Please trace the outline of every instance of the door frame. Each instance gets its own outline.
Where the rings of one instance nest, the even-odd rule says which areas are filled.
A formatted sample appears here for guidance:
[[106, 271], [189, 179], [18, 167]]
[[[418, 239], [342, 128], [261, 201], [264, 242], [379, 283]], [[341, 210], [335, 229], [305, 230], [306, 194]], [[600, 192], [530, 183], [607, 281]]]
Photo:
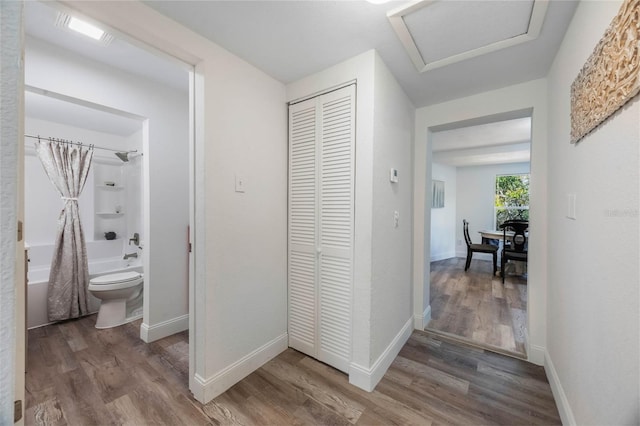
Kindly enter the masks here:
[[532, 122], [531, 149], [531, 162], [530, 222], [535, 231], [530, 240], [529, 247], [527, 322], [526, 348], [528, 360], [538, 365], [544, 365], [546, 341], [546, 307], [547, 263], [546, 251], [548, 234], [547, 213], [547, 84], [544, 78], [427, 107], [419, 108], [416, 112], [414, 159], [414, 268], [413, 272], [414, 292], [414, 328], [423, 330], [431, 317], [430, 294], [430, 275], [431, 199], [431, 134], [434, 129], [440, 130], [453, 123], [464, 122], [468, 125], [475, 124], [492, 117], [506, 119], [530, 115]]

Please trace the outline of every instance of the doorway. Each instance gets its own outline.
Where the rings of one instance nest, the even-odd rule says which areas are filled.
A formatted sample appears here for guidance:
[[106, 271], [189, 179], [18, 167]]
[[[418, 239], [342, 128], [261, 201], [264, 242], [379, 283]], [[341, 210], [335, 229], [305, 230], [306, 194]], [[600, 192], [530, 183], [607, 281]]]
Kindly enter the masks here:
[[[528, 178], [530, 171], [531, 115], [503, 120], [488, 119], [480, 123], [454, 123], [434, 129], [431, 134], [431, 182], [444, 187], [444, 203], [432, 203], [430, 242], [431, 251], [430, 280], [430, 296], [431, 320], [425, 326], [425, 330], [520, 358], [526, 358], [527, 312], [527, 284], [526, 265], [509, 263], [503, 284], [500, 274], [501, 252], [503, 248], [501, 225], [506, 217], [502, 186], [503, 176], [527, 176], [511, 194], [526, 192], [526, 206], [513, 207], [511, 197], [507, 202], [507, 212], [525, 214], [528, 221]], [[467, 246], [462, 220], [468, 221], [468, 234], [473, 244], [485, 243], [496, 247], [498, 271], [494, 276], [492, 254], [475, 252], [467, 269]]]
[[[92, 192], [85, 217], [85, 238], [93, 243], [93, 255], [103, 255], [110, 259], [129, 260], [134, 252], [141, 260], [144, 278], [142, 321], [138, 337], [148, 343], [189, 328], [189, 294], [193, 277], [193, 261], [189, 253], [190, 232], [194, 230], [192, 220], [193, 202], [193, 142], [190, 130], [193, 126], [191, 81], [194, 73], [191, 67], [115, 32], [97, 42], [60, 26], [66, 19], [61, 17], [67, 10], [39, 2], [27, 2], [25, 6], [25, 85], [47, 102], [58, 100], [54, 108], [35, 104], [42, 100], [31, 100], [33, 108], [27, 111], [25, 133], [135, 151], [127, 160], [111, 155], [93, 163]], [[134, 126], [118, 135], [119, 125], [126, 122]], [[105, 242], [105, 233], [116, 233], [116, 239]], [[78, 114], [78, 107], [85, 108], [86, 115]], [[120, 179], [118, 188], [108, 187]]]

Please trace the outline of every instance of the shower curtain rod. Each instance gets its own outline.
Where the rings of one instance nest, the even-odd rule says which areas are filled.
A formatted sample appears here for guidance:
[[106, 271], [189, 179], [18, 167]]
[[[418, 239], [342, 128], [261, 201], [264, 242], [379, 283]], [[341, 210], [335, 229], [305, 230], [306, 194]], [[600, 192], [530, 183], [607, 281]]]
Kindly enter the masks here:
[[93, 147], [95, 149], [99, 149], [116, 152], [137, 153], [137, 150], [132, 150], [124, 151], [116, 149], [109, 148], [97, 146], [91, 144], [87, 144], [79, 142], [75, 142], [67, 140], [57, 138], [47, 137], [36, 136], [24, 134], [25, 137], [30, 138], [41, 140], [46, 140], [52, 142], [56, 142], [74, 145], [83, 146]]

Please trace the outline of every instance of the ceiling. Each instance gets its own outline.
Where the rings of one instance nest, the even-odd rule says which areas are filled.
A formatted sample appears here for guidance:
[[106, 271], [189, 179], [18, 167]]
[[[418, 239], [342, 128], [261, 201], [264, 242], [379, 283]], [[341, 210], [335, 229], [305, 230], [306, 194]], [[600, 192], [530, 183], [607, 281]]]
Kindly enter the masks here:
[[[398, 1], [377, 5], [362, 0], [346, 1], [303, 0], [295, 1], [236, 1], [146, 0], [145, 4], [222, 46], [261, 69], [283, 83], [289, 83], [324, 69], [371, 49], [376, 49], [417, 108], [546, 76], [578, 2], [561, 0], [550, 1], [540, 35], [537, 39], [422, 73], [418, 72], [393, 29], [387, 17], [387, 12], [412, 2]], [[457, 24], [479, 20], [476, 15], [463, 15], [467, 9], [474, 13], [486, 6], [494, 12], [508, 7], [504, 0], [464, 0], [440, 2], [453, 4], [447, 24], [441, 26], [444, 30]], [[495, 33], [492, 29], [504, 20], [497, 19], [477, 26], [477, 34], [466, 33], [463, 26], [459, 32], [439, 35], [426, 32], [418, 35], [435, 38], [442, 51], [455, 51], [454, 43], [465, 43], [488, 32]], [[420, 29], [420, 19], [428, 23], [429, 14], [421, 13], [411, 18], [410, 26]], [[453, 37], [460, 32], [466, 37]], [[506, 0], [509, 4], [520, 0]]]
[[[98, 132], [112, 134], [120, 136], [129, 136], [142, 128], [142, 122], [138, 120], [81, 104], [34, 92], [25, 91], [25, 113], [27, 117], [73, 126]], [[41, 135], [56, 137], [64, 138], [64, 135]]]
[[[25, 31], [27, 35], [26, 46], [27, 56], [31, 47], [46, 49], [62, 48], [81, 56], [129, 73], [143, 77], [182, 91], [188, 91], [188, 76], [187, 69], [184, 65], [161, 54], [140, 48], [121, 38], [115, 37], [109, 45], [105, 46], [73, 31], [55, 26], [58, 10], [53, 2], [27, 1], [25, 5]], [[141, 120], [112, 112], [98, 106], [90, 105], [79, 100], [49, 94], [37, 88], [29, 88], [25, 94], [25, 115], [29, 117], [68, 125], [95, 131], [122, 136], [129, 136], [141, 128]], [[65, 135], [52, 135], [59, 138]]]
[[[573, 1], [550, 0], [538, 39], [422, 72], [418, 71], [390, 23], [386, 14], [415, 2], [398, 1], [377, 5], [361, 0], [343, 1], [308, 0], [284, 1], [231, 1], [151, 0], [145, 4], [222, 46], [284, 83], [293, 82], [371, 49], [376, 49], [417, 108], [546, 76], [577, 4]], [[418, 13], [406, 16], [406, 24], [414, 35], [422, 55], [426, 58], [434, 56], [436, 60], [501, 38], [517, 36], [525, 27], [522, 20], [510, 23], [509, 10], [532, 10], [532, 0], [522, 0], [526, 4], [515, 7], [510, 3], [521, 0], [444, 0], [433, 4], [434, 15], [427, 13], [432, 6], [421, 8]], [[145, 77], [181, 90], [188, 90], [185, 66], [156, 52], [141, 48], [117, 36], [109, 46], [100, 46], [91, 40], [54, 25], [57, 12], [54, 2], [25, 2], [26, 35], [122, 70]], [[438, 132], [434, 138], [434, 154], [440, 162], [455, 166], [520, 161], [528, 161], [527, 139], [523, 134], [522, 125], [507, 122]], [[50, 110], [62, 111], [63, 102], [58, 99], [56, 109], [35, 104], [44, 97], [34, 95], [27, 98], [27, 112], [46, 120]], [[128, 118], [116, 125], [117, 118], [109, 117], [113, 134], [125, 134], [133, 124]], [[106, 112], [95, 110], [96, 117], [89, 119], [90, 109], [84, 108], [77, 124], [99, 123]]]
[[456, 167], [477, 166], [483, 165], [513, 163], [530, 161], [531, 125], [531, 119], [527, 117], [514, 119], [435, 132], [431, 135], [433, 162]]

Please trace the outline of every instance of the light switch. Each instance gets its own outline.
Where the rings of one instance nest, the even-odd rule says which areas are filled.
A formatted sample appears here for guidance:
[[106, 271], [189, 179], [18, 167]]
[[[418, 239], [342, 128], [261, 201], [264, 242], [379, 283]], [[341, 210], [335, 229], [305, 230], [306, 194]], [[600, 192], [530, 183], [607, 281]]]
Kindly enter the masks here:
[[393, 215], [394, 221], [394, 228], [398, 228], [399, 224], [399, 213], [398, 211], [394, 211], [394, 217]]
[[245, 191], [245, 179], [242, 177], [238, 175], [236, 175], [235, 178], [235, 192], [244, 193]]
[[391, 168], [389, 174], [389, 179], [391, 183], [397, 183], [398, 181], [398, 170], [394, 168]]
[[567, 218], [574, 220], [576, 220], [576, 193], [572, 193], [567, 195]]

